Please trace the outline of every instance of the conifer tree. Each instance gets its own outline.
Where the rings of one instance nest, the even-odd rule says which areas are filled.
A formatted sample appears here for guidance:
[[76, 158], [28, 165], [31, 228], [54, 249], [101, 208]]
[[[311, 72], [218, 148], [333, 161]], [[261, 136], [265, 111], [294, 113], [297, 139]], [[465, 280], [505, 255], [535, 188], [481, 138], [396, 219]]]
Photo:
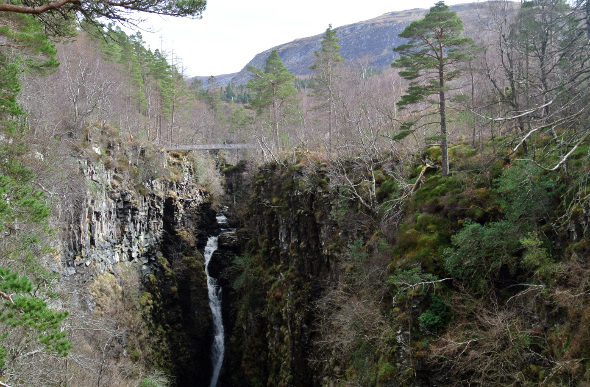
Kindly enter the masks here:
[[339, 40], [336, 36], [336, 30], [333, 30], [330, 24], [325, 33], [321, 43], [321, 50], [313, 52], [316, 58], [314, 64], [309, 68], [317, 71], [310, 86], [316, 98], [321, 101], [320, 107], [326, 107], [328, 112], [328, 151], [331, 155], [332, 149], [332, 145], [334, 121], [334, 103], [336, 96], [337, 68], [345, 61], [340, 55], [340, 49]]
[[280, 124], [294, 118], [299, 110], [299, 106], [297, 98], [297, 91], [294, 85], [295, 76], [287, 70], [280, 58], [277, 50], [275, 48], [271, 53], [267, 59], [263, 71], [250, 65], [247, 69], [251, 72], [252, 77], [247, 84], [247, 88], [252, 94], [249, 106], [256, 111], [259, 116], [265, 114], [269, 118], [274, 138], [276, 149], [280, 151]]
[[76, 19], [82, 19], [92, 24], [101, 25], [106, 20], [124, 23], [128, 22], [133, 25], [137, 23], [137, 12], [143, 12], [160, 15], [199, 18], [206, 7], [206, 0], [78, 0], [28, 0], [15, 2], [0, 2], [0, 12], [34, 15], [37, 19], [45, 25], [45, 32], [56, 35], [71, 35], [75, 32], [71, 28]]
[[[442, 0], [434, 5], [424, 18], [413, 22], [405, 28], [398, 36], [408, 39], [408, 42], [393, 49], [401, 56], [391, 66], [404, 69], [398, 73], [404, 78], [411, 81], [408, 89], [397, 105], [403, 107], [425, 101], [429, 96], [438, 96], [438, 113], [440, 117], [440, 142], [442, 157], [442, 175], [447, 176], [449, 172], [447, 133], [446, 103], [448, 98], [449, 82], [457, 78], [460, 74], [459, 64], [469, 58], [468, 49], [474, 46], [473, 39], [461, 37], [463, 30], [463, 24], [460, 18]], [[410, 134], [409, 129], [404, 134]]]

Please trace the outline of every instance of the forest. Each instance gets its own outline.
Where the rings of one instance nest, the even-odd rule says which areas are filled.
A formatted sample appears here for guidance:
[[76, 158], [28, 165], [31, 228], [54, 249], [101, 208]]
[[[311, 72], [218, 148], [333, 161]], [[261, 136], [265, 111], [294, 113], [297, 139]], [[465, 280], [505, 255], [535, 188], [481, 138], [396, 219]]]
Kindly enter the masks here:
[[[220, 86], [213, 76], [204, 82], [189, 77], [171, 51], [147, 48], [140, 32], [128, 33], [135, 11], [192, 18], [206, 17], [204, 0], [167, 0], [115, 2], [76, 0], [22, 0], [0, 5], [0, 386], [188, 386], [186, 369], [210, 366], [193, 362], [209, 355], [182, 347], [207, 333], [210, 316], [180, 317], [186, 305], [197, 310], [207, 301], [197, 297], [204, 276], [198, 250], [208, 212], [224, 210], [237, 230], [238, 252], [220, 271], [226, 305], [226, 356], [218, 385], [271, 386], [585, 385], [590, 382], [590, 4], [585, 0], [488, 1], [476, 3], [469, 25], [441, 0], [422, 17], [406, 25], [389, 68], [371, 68], [368, 59], [349, 61], [340, 55], [338, 29], [328, 25], [307, 76], [295, 76], [285, 67], [277, 50], [272, 50], [263, 68], [248, 67], [249, 82]], [[119, 236], [153, 227], [161, 250], [128, 248], [129, 258], [105, 264], [90, 260], [91, 252], [110, 241], [96, 238], [111, 229]], [[125, 201], [112, 214], [146, 217], [152, 224], [111, 225], [96, 203], [114, 196]], [[170, 151], [176, 144], [252, 144], [253, 148], [209, 153]], [[151, 243], [141, 234], [142, 247]]]

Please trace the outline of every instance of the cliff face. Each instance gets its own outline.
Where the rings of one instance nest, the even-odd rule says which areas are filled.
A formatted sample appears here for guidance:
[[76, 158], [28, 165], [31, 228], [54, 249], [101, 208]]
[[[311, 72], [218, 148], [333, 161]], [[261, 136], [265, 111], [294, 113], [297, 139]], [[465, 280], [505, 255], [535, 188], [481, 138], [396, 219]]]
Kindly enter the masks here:
[[[64, 251], [67, 274], [112, 271], [119, 262], [141, 263], [144, 276], [151, 272], [161, 253], [161, 245], [165, 233], [184, 228], [196, 227], [196, 237], [203, 239], [208, 229], [215, 226], [215, 214], [211, 207], [209, 194], [198, 185], [190, 161], [177, 157], [169, 157], [163, 152], [156, 155], [162, 163], [162, 168], [175, 168], [181, 173], [173, 179], [161, 178], [148, 179], [139, 183], [123, 171], [106, 167], [104, 162], [80, 159], [80, 170], [87, 187], [78, 217], [70, 226]], [[93, 151], [100, 155], [104, 151], [97, 145], [92, 145]]]
[[242, 244], [246, 244], [246, 253], [234, 263], [234, 285], [237, 295], [237, 319], [226, 358], [226, 368], [232, 374], [227, 377], [229, 385], [313, 385], [313, 377], [306, 360], [309, 353], [312, 332], [313, 312], [311, 306], [330, 276], [334, 253], [332, 244], [338, 239], [334, 222], [329, 215], [332, 210], [332, 196], [322, 186], [323, 172], [321, 168], [311, 177], [305, 175], [296, 167], [288, 168], [271, 164], [260, 172], [256, 180], [245, 227], [238, 232]]
[[[197, 248], [216, 225], [215, 212], [212, 208], [209, 195], [197, 182], [196, 173], [189, 159], [181, 154], [169, 154], [152, 150], [135, 149], [136, 162], [132, 162], [134, 151], [109, 142], [91, 140], [89, 135], [89, 149], [80, 160], [80, 177], [85, 181], [86, 191], [82, 192], [78, 215], [67, 230], [63, 251], [64, 275], [79, 283], [90, 283], [102, 273], [111, 272], [117, 279], [122, 265], [132, 267], [140, 271], [145, 292], [142, 299], [146, 322], [154, 343], [154, 364], [169, 371], [179, 385], [207, 385], [210, 377], [211, 320], [203, 258]], [[87, 296], [86, 305], [93, 309], [93, 297]]]

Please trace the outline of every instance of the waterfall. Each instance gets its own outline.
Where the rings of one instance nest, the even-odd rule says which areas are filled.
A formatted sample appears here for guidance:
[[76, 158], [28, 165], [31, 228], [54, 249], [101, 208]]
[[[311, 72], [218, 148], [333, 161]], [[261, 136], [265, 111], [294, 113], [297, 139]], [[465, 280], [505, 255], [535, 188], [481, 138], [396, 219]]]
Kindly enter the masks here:
[[217, 280], [209, 275], [208, 265], [213, 254], [218, 248], [218, 236], [209, 236], [204, 252], [205, 266], [205, 271], [207, 279], [209, 303], [212, 314], [214, 327], [214, 338], [211, 349], [213, 369], [212, 379], [211, 377], [210, 387], [216, 387], [224, 356], [224, 330], [222, 318], [221, 303], [221, 294], [222, 290], [217, 284]]

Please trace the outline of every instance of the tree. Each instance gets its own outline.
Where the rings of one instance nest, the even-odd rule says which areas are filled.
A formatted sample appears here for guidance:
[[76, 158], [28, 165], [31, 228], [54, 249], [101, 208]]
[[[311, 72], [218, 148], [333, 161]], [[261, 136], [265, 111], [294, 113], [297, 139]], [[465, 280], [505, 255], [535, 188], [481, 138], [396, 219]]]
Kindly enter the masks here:
[[411, 81], [407, 91], [398, 102], [398, 106], [403, 107], [425, 101], [429, 96], [438, 95], [438, 111], [440, 118], [440, 135], [442, 159], [442, 175], [447, 176], [449, 172], [447, 135], [446, 103], [447, 99], [448, 83], [460, 75], [459, 63], [468, 59], [467, 49], [474, 46], [473, 39], [462, 37], [463, 25], [461, 19], [440, 0], [423, 19], [413, 22], [400, 33], [400, 37], [409, 39], [407, 43], [399, 46], [393, 50], [401, 55], [391, 66], [405, 69], [398, 73], [404, 78]]
[[[588, 109], [590, 102], [588, 87], [590, 72], [587, 62], [589, 51], [586, 21], [583, 17], [587, 2], [572, 3], [561, 0], [534, 0], [525, 2], [513, 13], [510, 1], [498, 8], [499, 20], [496, 27], [498, 43], [486, 52], [489, 58], [483, 67], [495, 94], [491, 97], [497, 101], [497, 111], [490, 114], [497, 116], [491, 122], [511, 124], [518, 128], [512, 153], [522, 148], [527, 158], [531, 159], [548, 170], [560, 170], [564, 175], [568, 175], [568, 160], [587, 140], [590, 135], [588, 128]], [[535, 138], [543, 138], [547, 136], [554, 142], [538, 149]]]
[[0, 12], [6, 12], [35, 15], [45, 26], [47, 32], [59, 35], [65, 35], [73, 33], [68, 27], [77, 15], [88, 21], [99, 24], [101, 19], [134, 24], [133, 16], [136, 11], [168, 16], [178, 16], [199, 18], [206, 7], [206, 0], [121, 0], [117, 1], [105, 0], [92, 1], [88, 0], [26, 0], [21, 2], [12, 2], [0, 3]]
[[252, 95], [249, 106], [256, 111], [258, 115], [268, 114], [269, 121], [273, 132], [276, 149], [280, 151], [280, 124], [294, 117], [299, 108], [297, 98], [297, 91], [294, 85], [295, 76], [287, 70], [280, 58], [276, 49], [271, 52], [265, 63], [264, 71], [249, 65], [247, 70], [250, 71], [252, 76], [247, 85], [247, 89], [251, 91]]
[[316, 59], [313, 65], [310, 66], [310, 69], [316, 70], [316, 74], [310, 86], [317, 98], [322, 100], [320, 107], [327, 107], [328, 111], [328, 150], [331, 155], [332, 149], [333, 123], [334, 111], [334, 100], [336, 96], [335, 83], [337, 80], [337, 68], [344, 60], [340, 55], [340, 49], [339, 40], [336, 36], [336, 30], [333, 30], [331, 25], [329, 25], [321, 42], [321, 50], [314, 52]]
[[[526, 110], [522, 114], [526, 114], [528, 126], [521, 143], [524, 147], [526, 138], [537, 131], [548, 132], [553, 139], [555, 147], [551, 147], [551, 153], [542, 154], [543, 158], [553, 159], [552, 152], [557, 151], [560, 161], [557, 166], [567, 175], [567, 155], [574, 144], [581, 144], [587, 136], [587, 106], [589, 95], [587, 91], [588, 73], [588, 40], [585, 34], [585, 26], [578, 17], [576, 9], [572, 10], [564, 0], [535, 0], [524, 3], [514, 24], [510, 44], [517, 47], [523, 54], [525, 65], [520, 75], [520, 83], [524, 86], [522, 91], [526, 102]], [[546, 162], [540, 157], [536, 157], [537, 161]]]

